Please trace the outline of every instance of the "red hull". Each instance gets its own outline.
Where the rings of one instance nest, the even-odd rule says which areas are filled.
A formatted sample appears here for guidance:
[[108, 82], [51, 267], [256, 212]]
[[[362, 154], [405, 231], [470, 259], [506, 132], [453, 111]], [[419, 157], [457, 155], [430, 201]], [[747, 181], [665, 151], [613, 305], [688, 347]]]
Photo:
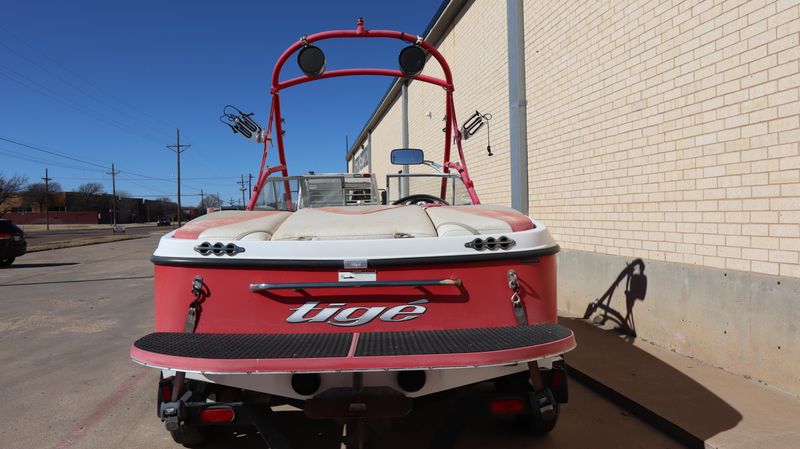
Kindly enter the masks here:
[[[520, 285], [520, 295], [524, 303], [529, 324], [556, 323], [556, 260], [554, 255], [540, 257], [536, 262], [522, 262], [518, 260], [388, 267], [376, 269], [378, 281], [417, 279], [461, 279], [461, 286], [404, 287], [387, 289], [378, 287], [293, 290], [278, 290], [267, 292], [250, 292], [249, 285], [259, 283], [337, 282], [339, 269], [331, 268], [231, 268], [155, 266], [155, 331], [160, 332], [183, 332], [189, 305], [194, 299], [190, 288], [196, 275], [201, 275], [210, 293], [202, 304], [202, 311], [195, 333], [291, 333], [380, 332], [502, 327], [516, 324], [511, 301], [512, 292], [508, 285], [507, 271], [516, 270]], [[311, 301], [319, 302], [318, 309], [331, 304], [344, 304], [339, 309], [358, 307], [349, 317], [354, 318], [365, 313], [367, 308], [392, 307], [428, 299], [425, 312], [405, 321], [383, 321], [377, 318], [358, 326], [336, 326], [329, 321], [290, 323], [285, 320], [300, 306]], [[320, 310], [311, 310], [304, 318], [313, 318]]]

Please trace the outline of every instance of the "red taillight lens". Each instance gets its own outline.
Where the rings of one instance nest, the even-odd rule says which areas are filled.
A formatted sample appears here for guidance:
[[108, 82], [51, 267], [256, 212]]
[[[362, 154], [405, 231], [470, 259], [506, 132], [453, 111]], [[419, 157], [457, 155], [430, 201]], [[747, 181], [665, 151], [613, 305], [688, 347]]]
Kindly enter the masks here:
[[9, 239], [13, 236], [12, 235], [11, 233], [0, 233], [0, 239]]
[[551, 387], [560, 387], [562, 384], [563, 379], [562, 377], [562, 373], [561, 371], [553, 370], [551, 373]]
[[160, 393], [162, 401], [166, 402], [171, 401], [172, 395], [172, 391], [171, 384], [167, 383], [162, 383], [160, 387]]
[[220, 423], [231, 422], [235, 419], [235, 414], [233, 409], [229, 407], [210, 407], [202, 410], [199, 414], [200, 420], [206, 423]]
[[515, 414], [522, 413], [525, 409], [525, 404], [522, 399], [494, 399], [490, 404], [490, 409], [492, 413], [499, 414]]

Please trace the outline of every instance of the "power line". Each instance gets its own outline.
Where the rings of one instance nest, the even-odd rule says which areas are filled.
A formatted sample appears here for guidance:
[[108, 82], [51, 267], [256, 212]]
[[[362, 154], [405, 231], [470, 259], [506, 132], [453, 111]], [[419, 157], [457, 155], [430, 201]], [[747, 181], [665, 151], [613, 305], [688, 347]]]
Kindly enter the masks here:
[[[74, 170], [104, 173], [110, 163], [104, 165], [70, 155], [62, 151], [56, 151], [51, 148], [46, 148], [6, 137], [0, 135], [0, 140], [51, 155], [88, 165], [89, 166], [99, 168], [78, 167], [50, 160], [38, 158], [25, 154], [21, 154], [9, 149], [0, 147], [0, 154], [19, 159]], [[143, 180], [162, 182], [175, 182], [176, 178], [167, 178], [151, 176], [128, 170], [121, 166], [117, 171], [121, 173], [140, 178]], [[230, 180], [235, 179], [235, 175], [227, 176], [184, 178], [192, 180], [202, 180], [211, 179]], [[133, 183], [143, 188], [169, 196], [171, 194], [153, 189], [140, 184], [129, 178], [120, 178], [120, 180]], [[199, 191], [203, 188], [182, 181], [182, 184], [193, 190]], [[204, 184], [214, 184], [227, 185], [227, 183], [213, 183], [204, 182]], [[93, 178], [81, 178], [84, 180], [96, 180]]]
[[[136, 121], [143, 123], [126, 112], [98, 98], [93, 94], [76, 85], [57, 74], [33, 60], [24, 54], [17, 51], [4, 42], [0, 41], [0, 45], [41, 70], [81, 93], [87, 97], [116, 111]], [[143, 125], [159, 133], [166, 134], [164, 130], [160, 130], [146, 124]], [[3, 30], [10, 34], [7, 30]]]
[[[175, 126], [168, 123], [160, 118], [156, 117], [149, 113], [141, 110], [135, 107], [118, 97], [110, 93], [106, 90], [100, 87], [81, 75], [65, 66], [64, 64], [48, 55], [39, 49], [33, 46], [18, 36], [2, 26], [0, 26], [0, 29], [12, 37], [16, 40], [43, 57], [49, 60], [64, 71], [70, 74], [92, 88], [97, 91], [103, 91], [108, 97], [112, 98], [130, 109], [134, 110], [140, 114], [148, 117], [154, 122], [158, 122], [171, 128]], [[166, 133], [165, 131], [159, 131]]]
[[49, 150], [29, 144], [4, 137], [0, 136], [0, 140], [6, 141], [14, 144], [46, 153], [68, 159], [90, 165], [105, 169], [108, 167], [81, 159]]
[[72, 170], [81, 171], [85, 171], [102, 172], [102, 170], [86, 168], [84, 167], [78, 167], [47, 160], [24, 155], [5, 148], [0, 148], [0, 153], [1, 153], [9, 157], [47, 165], [55, 166]]
[[0, 76], [3, 76], [31, 90], [65, 105], [94, 119], [115, 127], [135, 136], [157, 142], [160, 140], [152, 136], [147, 136], [140, 131], [134, 130], [128, 127], [123, 123], [107, 117], [101, 113], [95, 111], [91, 108], [87, 107], [72, 99], [37, 82], [7, 66], [0, 65], [0, 68], [4, 69], [17, 77], [11, 76], [7, 73], [0, 72]]
[[[107, 168], [109, 164], [103, 165], [68, 155], [62, 152], [57, 152], [53, 150], [12, 139], [6, 137], [0, 136], [0, 140], [1, 140], [31, 149], [53, 155], [78, 162], [97, 167], [102, 168], [104, 172]], [[142, 174], [127, 170], [124, 170], [124, 173], [146, 179], [165, 182], [174, 182], [174, 179], [166, 178], [160, 178]], [[27, 160], [42, 163], [51, 163], [51, 161], [41, 160], [33, 160], [27, 157]], [[84, 168], [78, 168], [82, 170]], [[22, 159], [26, 158], [20, 157]]]

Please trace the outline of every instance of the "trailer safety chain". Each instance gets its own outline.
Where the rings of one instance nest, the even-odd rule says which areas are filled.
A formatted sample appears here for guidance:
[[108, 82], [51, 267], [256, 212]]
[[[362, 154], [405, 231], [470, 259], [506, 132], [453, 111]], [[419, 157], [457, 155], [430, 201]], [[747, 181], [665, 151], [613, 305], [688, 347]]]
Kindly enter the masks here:
[[185, 328], [185, 333], [194, 333], [200, 313], [202, 309], [202, 303], [207, 295], [205, 290], [202, 276], [197, 275], [192, 282], [192, 293], [195, 297], [191, 304], [190, 304], [186, 319]]
[[519, 292], [520, 290], [518, 278], [514, 269], [507, 271], [508, 285], [512, 292], [511, 301], [516, 320], [518, 325], [524, 325], [528, 324], [526, 312]]
[[[554, 401], [552, 397], [552, 393], [547, 389], [538, 366], [538, 361], [528, 362], [529, 375], [533, 392], [531, 396], [531, 406], [541, 414], [552, 413], [552, 405]], [[528, 325], [527, 315], [519, 293], [520, 287], [518, 277], [515, 270], [512, 269], [507, 271], [508, 285], [512, 292], [511, 300], [516, 320], [518, 325]]]
[[[192, 283], [192, 287], [191, 291], [195, 298], [190, 304], [185, 323], [185, 333], [189, 334], [193, 334], [196, 328], [198, 320], [202, 311], [202, 303], [208, 295], [208, 291], [207, 287], [203, 282], [202, 276], [196, 275]], [[171, 399], [172, 403], [176, 403], [180, 404], [187, 401], [180, 396], [185, 384], [185, 372], [181, 371], [176, 371]], [[165, 421], [167, 429], [171, 431], [179, 425], [180, 420], [177, 418]], [[187, 391], [184, 395], [191, 393]]]

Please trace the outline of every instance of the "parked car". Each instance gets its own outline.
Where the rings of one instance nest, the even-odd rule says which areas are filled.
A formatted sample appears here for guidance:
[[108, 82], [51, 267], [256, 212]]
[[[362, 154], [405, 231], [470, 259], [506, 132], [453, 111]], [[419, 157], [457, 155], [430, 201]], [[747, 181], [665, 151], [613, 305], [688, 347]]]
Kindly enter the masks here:
[[10, 221], [4, 219], [0, 219], [0, 267], [10, 266], [16, 258], [25, 254], [27, 250], [27, 244], [24, 237], [24, 232]]
[[170, 226], [171, 224], [171, 218], [169, 217], [160, 217], [157, 222], [157, 226]]

